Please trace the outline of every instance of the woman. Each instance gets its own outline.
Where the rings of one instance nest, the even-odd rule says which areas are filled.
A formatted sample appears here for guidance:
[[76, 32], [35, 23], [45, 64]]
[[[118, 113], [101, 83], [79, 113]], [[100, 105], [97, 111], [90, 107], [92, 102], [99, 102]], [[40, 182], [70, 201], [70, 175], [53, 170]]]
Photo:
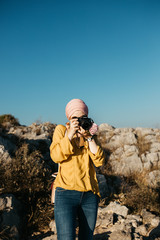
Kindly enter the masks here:
[[89, 130], [85, 130], [80, 126], [78, 118], [81, 117], [88, 117], [88, 107], [81, 99], [73, 99], [66, 105], [66, 115], [69, 121], [66, 126], [60, 125], [57, 126], [54, 132], [53, 139], [50, 149], [51, 157], [54, 162], [59, 163], [59, 169], [58, 174], [54, 183], [54, 187], [56, 188], [55, 199], [55, 209], [54, 209], [58, 240], [75, 240], [76, 219], [78, 218], [79, 226], [79, 231], [78, 240], [93, 240], [93, 234], [96, 222], [98, 205], [100, 195], [94, 166], [98, 167], [102, 165], [104, 161], [104, 151], [95, 143], [94, 134], [97, 129], [94, 123]]

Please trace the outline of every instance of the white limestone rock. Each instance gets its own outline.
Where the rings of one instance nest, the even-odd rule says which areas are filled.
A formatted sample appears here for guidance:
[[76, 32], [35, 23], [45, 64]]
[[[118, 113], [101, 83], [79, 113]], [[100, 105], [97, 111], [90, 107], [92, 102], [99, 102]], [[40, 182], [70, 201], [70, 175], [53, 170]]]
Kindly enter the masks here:
[[160, 186], [160, 170], [156, 170], [152, 171], [147, 174], [146, 173], [145, 180], [145, 181], [148, 185], [149, 186], [153, 188], [159, 188]]
[[117, 149], [119, 147], [121, 147], [125, 145], [132, 145], [137, 144], [137, 140], [134, 133], [130, 132], [128, 133], [122, 133], [119, 135], [115, 135], [111, 138], [110, 143], [110, 144], [114, 145], [114, 148]]
[[124, 156], [129, 157], [135, 154], [135, 153], [138, 154], [139, 153], [138, 148], [134, 145], [124, 145]]
[[56, 225], [55, 220], [51, 220], [50, 224], [49, 225], [50, 228], [53, 233], [54, 231], [54, 234], [57, 234]]
[[157, 141], [153, 142], [152, 142], [150, 150], [150, 152], [154, 152], [152, 153], [156, 152], [160, 152], [160, 142], [155, 142]]
[[128, 157], [124, 156], [122, 158], [118, 159], [117, 160], [113, 153], [111, 157], [110, 155], [110, 163], [112, 167], [112, 169], [116, 174], [125, 175], [123, 176], [128, 176], [133, 173], [140, 172], [142, 172], [143, 169], [143, 165], [141, 160], [137, 153], [134, 153], [134, 154]]
[[114, 131], [114, 127], [106, 123], [102, 123], [104, 124], [100, 124], [99, 127], [99, 131]]
[[123, 232], [123, 231], [118, 230], [113, 232], [110, 234], [109, 240], [132, 240], [132, 237], [130, 233]]
[[147, 225], [152, 225], [152, 227], [157, 227], [160, 223], [160, 217], [158, 217], [154, 214], [153, 214], [145, 209], [144, 208], [141, 212], [142, 220], [143, 218], [143, 223]]
[[120, 215], [124, 217], [128, 217], [127, 216], [129, 209], [125, 206], [121, 206], [119, 203], [115, 202], [111, 202], [105, 209], [106, 212], [111, 213], [117, 213], [115, 214]]
[[23, 212], [24, 210], [21, 203], [11, 194], [2, 194], [0, 197], [0, 208], [1, 214], [0, 229], [5, 229], [7, 226], [8, 230], [8, 233], [10, 237], [10, 239], [14, 239], [19, 240], [21, 239], [20, 233], [21, 234], [23, 230]]
[[11, 162], [11, 158], [8, 151], [6, 150], [5, 149], [3, 145], [0, 145], [0, 164], [5, 163], [3, 162], [7, 163]]
[[151, 128], [142, 128], [139, 127], [135, 128], [135, 133], [138, 135], [142, 136], [155, 135], [155, 133], [153, 129]]

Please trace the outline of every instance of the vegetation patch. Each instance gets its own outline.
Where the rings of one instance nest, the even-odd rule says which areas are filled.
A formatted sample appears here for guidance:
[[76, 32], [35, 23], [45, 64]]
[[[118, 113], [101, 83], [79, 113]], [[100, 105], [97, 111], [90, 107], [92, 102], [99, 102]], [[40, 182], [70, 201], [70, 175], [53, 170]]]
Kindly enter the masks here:
[[130, 209], [132, 213], [136, 214], [140, 214], [142, 210], [142, 209], [146, 209], [152, 212], [157, 212], [155, 213], [160, 214], [160, 199], [159, 190], [157, 189], [152, 189], [152, 188], [145, 185], [138, 180], [141, 180], [136, 178], [132, 176], [131, 177], [125, 178], [121, 186], [120, 193], [121, 191], [121, 202], [125, 205]]
[[14, 115], [8, 114], [3, 114], [5, 115], [0, 115], [0, 125], [5, 126], [7, 122], [8, 123], [9, 123], [15, 126], [19, 126], [20, 125], [18, 119], [13, 116]]
[[[0, 165], [0, 193], [11, 193], [15, 195], [17, 199], [21, 201], [25, 207], [27, 214], [27, 229], [28, 233], [32, 232], [35, 231], [39, 231], [48, 227], [50, 222], [53, 217], [53, 208], [50, 203], [50, 188], [52, 180], [51, 173], [47, 167], [42, 157], [41, 152], [37, 150], [33, 150], [27, 143], [23, 143], [18, 149], [15, 153], [15, 156], [10, 163], [6, 164], [2, 163]], [[24, 232], [25, 236], [27, 233]]]
[[137, 140], [137, 145], [139, 152], [139, 156], [142, 156], [140, 155], [145, 154], [150, 151], [151, 146], [151, 142], [149, 142], [145, 139], [145, 135], [143, 136], [139, 135], [137, 136], [136, 134]]

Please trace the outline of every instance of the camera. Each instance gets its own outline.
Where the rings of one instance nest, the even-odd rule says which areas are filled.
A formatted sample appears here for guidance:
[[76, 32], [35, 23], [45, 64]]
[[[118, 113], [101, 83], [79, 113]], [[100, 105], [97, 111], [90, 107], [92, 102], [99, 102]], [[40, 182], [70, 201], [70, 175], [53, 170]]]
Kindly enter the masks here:
[[81, 117], [78, 118], [79, 126], [80, 126], [85, 130], [89, 130], [94, 122], [92, 119], [85, 116]]

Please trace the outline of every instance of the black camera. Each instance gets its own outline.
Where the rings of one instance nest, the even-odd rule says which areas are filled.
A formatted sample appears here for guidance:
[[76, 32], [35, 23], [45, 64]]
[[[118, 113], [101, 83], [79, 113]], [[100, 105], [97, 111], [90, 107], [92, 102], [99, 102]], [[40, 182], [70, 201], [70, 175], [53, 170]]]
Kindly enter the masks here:
[[94, 122], [92, 119], [85, 116], [81, 117], [78, 118], [79, 126], [80, 126], [85, 130], [89, 130]]

